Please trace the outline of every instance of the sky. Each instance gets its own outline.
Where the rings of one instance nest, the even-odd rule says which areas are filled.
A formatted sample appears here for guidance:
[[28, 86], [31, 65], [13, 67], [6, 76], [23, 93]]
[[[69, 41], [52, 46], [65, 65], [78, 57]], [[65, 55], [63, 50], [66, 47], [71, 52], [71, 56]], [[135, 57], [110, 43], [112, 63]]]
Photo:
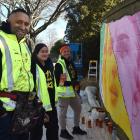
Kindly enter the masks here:
[[51, 41], [50, 37], [51, 38], [52, 35], [52, 40], [54, 40], [56, 41], [60, 39], [63, 39], [65, 33], [67, 22], [63, 19], [65, 18], [61, 17], [57, 19], [57, 21], [48, 26], [46, 30], [42, 32], [38, 35], [38, 41], [36, 42], [49, 42]]
[[[39, 34], [37, 38], [37, 42], [45, 42], [43, 43], [52, 41], [50, 39], [51, 37], [47, 37], [50, 36], [50, 32], [52, 35], [51, 34], [53, 40], [53, 42], [54, 42], [60, 39], [63, 39], [65, 30], [66, 28], [67, 23], [64, 19], [64, 16], [62, 15], [56, 20], [57, 21], [51, 24], [51, 25], [47, 27], [47, 29]], [[3, 19], [3, 17], [1, 17], [2, 20], [5, 20], [5, 18]], [[36, 26], [38, 27], [41, 25]], [[5, 8], [4, 11], [6, 11]], [[54, 37], [55, 35], [55, 39]]]
[[59, 18], [56, 22], [51, 25], [50, 27], [56, 29], [58, 39], [60, 39], [64, 37], [64, 34], [66, 27], [67, 22], [63, 19], [61, 18]]

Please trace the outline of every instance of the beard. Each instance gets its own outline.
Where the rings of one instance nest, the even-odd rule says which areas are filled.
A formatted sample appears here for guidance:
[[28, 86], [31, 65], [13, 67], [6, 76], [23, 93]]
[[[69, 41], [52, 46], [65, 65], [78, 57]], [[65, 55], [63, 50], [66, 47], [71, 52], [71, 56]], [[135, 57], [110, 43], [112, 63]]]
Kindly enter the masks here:
[[19, 40], [23, 39], [25, 37], [26, 33], [21, 31], [17, 31], [16, 34], [16, 35], [18, 39]]
[[12, 31], [12, 33], [16, 35], [17, 39], [19, 40], [23, 39], [28, 32], [27, 30], [23, 30], [15, 27]]

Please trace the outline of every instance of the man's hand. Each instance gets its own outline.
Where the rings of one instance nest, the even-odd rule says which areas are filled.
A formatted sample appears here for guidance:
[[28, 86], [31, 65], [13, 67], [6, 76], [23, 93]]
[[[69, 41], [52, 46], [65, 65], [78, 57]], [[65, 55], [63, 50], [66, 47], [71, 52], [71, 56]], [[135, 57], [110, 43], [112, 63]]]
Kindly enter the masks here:
[[60, 83], [59, 81], [60, 86], [64, 86], [65, 80], [66, 82], [66, 74], [64, 73], [65, 74], [61, 74], [60, 79]]
[[73, 82], [73, 86], [76, 93], [79, 94], [80, 92], [80, 85], [78, 81], [74, 81], [76, 82]]

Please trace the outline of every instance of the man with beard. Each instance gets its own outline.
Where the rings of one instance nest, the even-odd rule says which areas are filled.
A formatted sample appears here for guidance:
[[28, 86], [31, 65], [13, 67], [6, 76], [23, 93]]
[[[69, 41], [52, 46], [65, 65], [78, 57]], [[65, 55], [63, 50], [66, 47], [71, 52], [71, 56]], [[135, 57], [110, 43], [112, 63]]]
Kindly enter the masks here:
[[77, 80], [77, 73], [75, 69], [74, 65], [71, 59], [70, 49], [68, 45], [66, 44], [60, 48], [60, 56], [55, 66], [55, 72], [54, 70], [56, 82], [56, 92], [58, 96], [59, 112], [59, 121], [61, 129], [60, 136], [60, 137], [68, 139], [73, 139], [73, 137], [68, 131], [66, 128], [66, 115], [69, 104], [70, 106], [74, 112], [74, 127], [72, 133], [75, 135], [85, 135], [88, 133], [79, 127], [79, 123], [81, 110], [81, 106], [80, 99], [78, 93], [80, 89], [80, 86], [78, 81]]

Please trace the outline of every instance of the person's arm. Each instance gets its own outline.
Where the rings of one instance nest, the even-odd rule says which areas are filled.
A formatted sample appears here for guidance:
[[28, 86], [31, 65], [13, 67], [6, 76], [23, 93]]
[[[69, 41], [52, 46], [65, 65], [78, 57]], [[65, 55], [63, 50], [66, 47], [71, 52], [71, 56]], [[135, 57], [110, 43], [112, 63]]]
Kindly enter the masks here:
[[[76, 68], [74, 64], [71, 60], [70, 63], [73, 68], [73, 71], [74, 71], [74, 76], [71, 75], [72, 73], [70, 72], [70, 76], [71, 76], [72, 85], [77, 94], [78, 93], [79, 94], [80, 93], [80, 84], [78, 80], [77, 71]], [[69, 71], [70, 71], [70, 70]]]
[[[60, 79], [62, 73], [63, 75], [63, 72], [61, 64], [57, 63], [56, 62], [54, 73], [57, 86], [59, 86], [60, 82]], [[71, 86], [72, 85], [71, 81], [65, 81], [64, 84], [64, 86]]]
[[61, 74], [63, 74], [63, 72], [61, 64], [57, 63], [55, 65], [54, 74], [56, 82], [56, 85], [59, 86], [60, 78]]

